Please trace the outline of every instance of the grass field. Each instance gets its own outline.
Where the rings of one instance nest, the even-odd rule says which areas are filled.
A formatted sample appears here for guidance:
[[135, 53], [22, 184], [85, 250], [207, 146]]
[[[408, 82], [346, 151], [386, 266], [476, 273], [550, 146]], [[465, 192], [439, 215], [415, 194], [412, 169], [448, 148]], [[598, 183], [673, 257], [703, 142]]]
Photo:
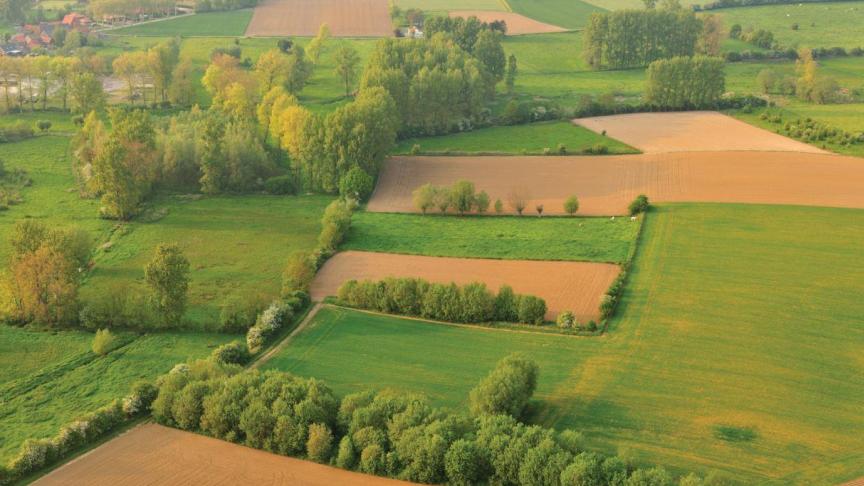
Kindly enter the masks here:
[[420, 146], [419, 154], [440, 154], [450, 152], [472, 155], [493, 153], [498, 154], [542, 155], [546, 149], [554, 152], [561, 143], [570, 153], [578, 153], [595, 145], [602, 144], [607, 146], [611, 154], [637, 153], [637, 150], [618, 141], [564, 121], [555, 121], [523, 125], [491, 127], [452, 135], [406, 139], [398, 142], [393, 152], [400, 155], [409, 154], [415, 144]]
[[639, 224], [626, 218], [591, 218], [508, 216], [495, 217], [449, 216], [360, 212], [355, 214], [348, 237], [343, 245], [342, 249], [433, 256], [492, 258], [520, 260], [563, 260], [620, 263], [624, 261], [634, 244]]
[[[839, 2], [835, 3], [811, 3], [746, 7], [717, 10], [727, 27], [738, 24], [745, 28], [764, 29], [771, 31], [774, 35], [774, 39], [784, 47], [843, 47], [848, 48], [864, 46], [864, 31], [860, 27], [864, 22], [864, 2]], [[799, 29], [793, 30], [792, 25], [797, 24]]]
[[569, 29], [579, 29], [584, 27], [592, 13], [605, 11], [603, 9], [579, 0], [507, 0], [513, 11], [537, 20]]
[[119, 29], [108, 31], [113, 35], [148, 36], [243, 36], [252, 16], [252, 9], [196, 14], [163, 20], [153, 21]]
[[403, 10], [412, 9], [419, 9], [428, 12], [444, 12], [452, 10], [482, 10], [505, 11], [505, 4], [503, 0], [398, 0], [394, 3]]
[[159, 197], [152, 203], [155, 212], [168, 213], [156, 222], [133, 221], [114, 234], [110, 251], [97, 253], [95, 269], [91, 272], [82, 291], [83, 298], [97, 295], [110, 288], [126, 284], [140, 285], [143, 280], [143, 267], [152, 256], [156, 245], [163, 242], [178, 243], [191, 263], [188, 319], [205, 328], [217, 322], [221, 304], [230, 296], [274, 298], [279, 293], [283, 264], [294, 250], [310, 250], [316, 245], [323, 209], [332, 199], [327, 196], [276, 197], [270, 196], [215, 197], [196, 200], [182, 197]]
[[205, 356], [215, 347], [230, 340], [231, 336], [219, 335], [172, 333], [147, 335], [139, 337], [125, 336], [130, 343], [100, 358], [90, 351], [91, 334], [73, 331], [56, 333], [37, 332], [0, 325], [0, 407], [0, 463], [5, 463], [16, 454], [21, 443], [28, 438], [40, 438], [54, 436], [61, 426], [126, 394], [133, 383], [141, 378], [151, 380], [170, 369], [178, 362]]
[[[858, 325], [864, 312], [864, 250], [850, 243], [864, 239], [864, 211], [783, 206], [684, 204], [661, 206], [650, 214], [619, 315], [604, 338], [572, 339], [461, 328], [327, 309], [269, 366], [327, 380], [341, 393], [372, 386], [427, 391], [438, 403], [461, 407], [468, 391], [499, 357], [520, 349], [536, 359], [541, 369], [538, 396], [543, 405], [534, 419], [539, 423], [583, 430], [590, 447], [607, 451], [628, 448], [637, 459], [681, 470], [720, 470], [746, 484], [830, 484], [864, 475], [864, 437], [859, 433], [864, 395], [864, 330]], [[357, 362], [363, 363], [363, 374], [356, 374]]]

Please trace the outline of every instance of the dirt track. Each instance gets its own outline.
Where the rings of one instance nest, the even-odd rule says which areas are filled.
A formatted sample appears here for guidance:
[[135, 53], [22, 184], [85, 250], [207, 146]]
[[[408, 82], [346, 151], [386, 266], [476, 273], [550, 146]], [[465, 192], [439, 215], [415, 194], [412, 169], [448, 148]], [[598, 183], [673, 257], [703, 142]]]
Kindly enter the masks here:
[[544, 298], [548, 308], [547, 318], [554, 319], [560, 311], [571, 310], [582, 323], [597, 318], [600, 299], [621, 269], [616, 265], [597, 263], [572, 262], [529, 261], [453, 258], [402, 255], [369, 252], [348, 251], [339, 253], [327, 261], [316, 276], [311, 288], [311, 297], [318, 302], [327, 296], [336, 295], [339, 286], [349, 279], [382, 279], [388, 277], [417, 277], [440, 283], [456, 282], [462, 284], [480, 281], [496, 292], [501, 285], [508, 284], [518, 293], [532, 294]]
[[598, 133], [606, 129], [607, 135], [637, 148], [646, 153], [690, 152], [701, 151], [783, 151], [817, 153], [828, 153], [813, 146], [762, 129], [717, 112], [678, 112], [676, 113], [642, 113], [575, 119], [575, 123]]
[[275, 36], [315, 36], [322, 23], [327, 23], [334, 37], [380, 37], [391, 36], [393, 32], [388, 10], [387, 0], [263, 0], [255, 9], [245, 35], [262, 37]]
[[423, 183], [450, 184], [461, 179], [473, 180], [478, 190], [486, 190], [492, 199], [500, 198], [505, 204], [506, 213], [512, 212], [507, 205], [508, 196], [515, 187], [524, 187], [529, 196], [528, 212], [537, 204], [544, 204], [544, 213], [561, 214], [563, 201], [571, 194], [576, 194], [580, 201], [579, 215], [623, 215], [629, 202], [638, 194], [646, 194], [654, 202], [724, 202], [809, 205], [818, 206], [864, 208], [864, 159], [832, 155], [780, 152], [696, 152], [689, 153], [624, 155], [620, 156], [524, 157], [396, 157], [386, 163], [367, 210], [383, 212], [414, 212], [410, 193]]
[[449, 12], [449, 17], [469, 17], [473, 16], [484, 22], [490, 22], [502, 20], [506, 22], [507, 28], [507, 35], [518, 35], [562, 32], [566, 32], [567, 29], [535, 20], [517, 13], [508, 12], [473, 10], [458, 10]]
[[307, 461], [284, 457], [207, 437], [153, 424], [146, 424], [136, 428], [50, 473], [34, 483], [41, 486], [58, 485], [68, 486], [77, 485], [85, 486], [192, 485], [200, 486], [257, 485], [325, 486], [337, 484], [368, 486], [410, 485], [409, 483], [342, 470]]

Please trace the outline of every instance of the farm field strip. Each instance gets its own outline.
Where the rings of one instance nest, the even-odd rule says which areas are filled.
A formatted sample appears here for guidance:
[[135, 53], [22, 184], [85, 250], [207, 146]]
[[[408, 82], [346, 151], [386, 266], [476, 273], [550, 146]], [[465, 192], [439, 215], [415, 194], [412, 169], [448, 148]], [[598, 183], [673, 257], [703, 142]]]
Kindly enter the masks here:
[[[864, 208], [864, 164], [859, 158], [822, 154], [779, 152], [727, 151], [613, 156], [501, 157], [395, 157], [386, 162], [367, 210], [385, 212], [415, 212], [411, 192], [423, 184], [449, 185], [459, 180], [471, 180], [478, 190], [485, 190], [493, 200], [499, 198], [507, 205], [508, 195], [516, 188], [527, 194], [529, 212], [538, 204], [544, 204], [544, 214], [563, 214], [563, 201], [574, 193], [580, 198], [580, 215], [617, 215], [625, 213], [628, 204], [637, 194], [646, 194], [653, 202], [714, 202], [803, 205], [814, 206]], [[508, 214], [515, 213], [507, 206]]]
[[384, 37], [393, 35], [387, 0], [264, 0], [255, 9], [246, 31], [246, 36], [315, 36], [321, 24], [327, 23], [334, 37]]
[[543, 34], [547, 33], [566, 32], [568, 29], [533, 19], [517, 13], [509, 12], [502, 12], [478, 10], [455, 10], [449, 12], [449, 17], [476, 17], [481, 21], [485, 22], [504, 21], [507, 27], [507, 35]]
[[493, 291], [497, 291], [501, 285], [509, 285], [518, 293], [535, 295], [545, 299], [547, 304], [547, 318], [552, 319], [561, 311], [571, 310], [581, 322], [599, 318], [600, 299], [620, 271], [620, 266], [611, 264], [579, 262], [524, 261], [415, 256], [368, 252], [346, 251], [335, 255], [327, 261], [317, 274], [311, 286], [310, 293], [313, 300], [320, 301], [329, 296], [336, 295], [338, 289], [345, 281], [369, 279], [378, 280], [389, 277], [407, 277], [422, 278], [433, 282], [465, 284], [473, 282], [483, 282]]
[[119, 484], [201, 485], [212, 486], [231, 484], [287, 484], [307, 486], [328, 486], [334, 484], [349, 484], [361, 486], [375, 486], [406, 485], [410, 483], [348, 471], [312, 462], [278, 455], [216, 439], [154, 424], [149, 423], [134, 428], [109, 442], [57, 469], [33, 483], [40, 486], [60, 485], [113, 486]]
[[716, 112], [673, 112], [669, 113], [642, 113], [606, 116], [576, 119], [574, 123], [598, 133], [602, 133], [635, 147], [646, 153], [740, 151], [782, 151], [820, 153], [827, 153], [811, 145], [779, 135]]

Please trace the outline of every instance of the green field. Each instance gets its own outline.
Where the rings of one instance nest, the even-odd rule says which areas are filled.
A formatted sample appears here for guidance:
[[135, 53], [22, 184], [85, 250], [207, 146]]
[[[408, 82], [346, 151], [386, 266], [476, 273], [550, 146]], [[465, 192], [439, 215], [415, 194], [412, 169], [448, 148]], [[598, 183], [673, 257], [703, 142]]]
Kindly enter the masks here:
[[[721, 15], [727, 28], [738, 23], [744, 28], [765, 29], [772, 32], [776, 41], [783, 47], [842, 47], [847, 48], [864, 47], [864, 29], [860, 29], [864, 21], [864, 2], [839, 2], [835, 3], [810, 3], [746, 7], [723, 9], [713, 12]], [[798, 24], [798, 30], [793, 30], [793, 24]]]
[[626, 218], [598, 218], [489, 216], [449, 216], [359, 212], [354, 215], [351, 229], [342, 249], [436, 256], [532, 260], [566, 260], [622, 263], [634, 246], [639, 224]]
[[[619, 315], [604, 338], [581, 339], [446, 326], [325, 308], [306, 331], [267, 366], [325, 379], [341, 394], [370, 386], [426, 391], [440, 404], [462, 407], [467, 391], [500, 357], [519, 349], [536, 359], [541, 369], [538, 397], [542, 402], [536, 422], [583, 430], [590, 447], [606, 451], [629, 449], [637, 459], [679, 470], [720, 470], [747, 484], [830, 484], [864, 475], [864, 437], [860, 432], [864, 385], [864, 332], [859, 323], [864, 311], [864, 248], [851, 243], [864, 239], [864, 211], [783, 206], [684, 204], [660, 206], [650, 213]], [[363, 374], [356, 373], [357, 363], [363, 363]]]
[[505, 5], [505, 0], [396, 0], [396, 5], [403, 10], [412, 9], [419, 9], [428, 12], [445, 12], [453, 10], [485, 10], [502, 11], [506, 10]]
[[605, 11], [603, 9], [579, 0], [507, 0], [513, 11], [539, 21], [570, 29], [580, 29], [584, 27], [592, 13]]
[[85, 299], [124, 284], [140, 285], [143, 280], [143, 269], [158, 243], [167, 242], [178, 243], [191, 264], [188, 318], [198, 325], [206, 327], [217, 323], [221, 304], [233, 296], [249, 299], [260, 296], [272, 299], [278, 295], [283, 265], [289, 255], [295, 250], [310, 250], [316, 245], [323, 209], [332, 199], [327, 196], [277, 197], [273, 196], [225, 196], [199, 199], [167, 196], [158, 198], [151, 203], [154, 213], [167, 213], [156, 222], [133, 221], [113, 235], [111, 249], [97, 253], [95, 268], [89, 275], [81, 294]]
[[111, 35], [149, 36], [243, 36], [252, 16], [253, 9], [238, 10], [197, 14], [147, 22], [137, 25], [109, 31]]
[[565, 121], [557, 121], [522, 125], [490, 127], [451, 135], [408, 139], [400, 141], [393, 150], [393, 154], [404, 155], [409, 154], [415, 144], [419, 146], [419, 154], [435, 154], [456, 153], [460, 155], [495, 154], [543, 155], [545, 150], [555, 151], [559, 145], [563, 145], [570, 153], [577, 153], [599, 144], [606, 145], [611, 154], [636, 153], [637, 150], [618, 141]]
[[0, 464], [4, 464], [17, 453], [21, 443], [28, 438], [43, 438], [55, 435], [61, 426], [126, 394], [133, 383], [140, 379], [152, 380], [157, 376], [170, 370], [176, 363], [205, 356], [215, 347], [230, 340], [232, 336], [183, 333], [152, 334], [139, 337], [125, 336], [128, 344], [102, 357], [98, 357], [89, 350], [93, 334], [72, 331], [53, 333], [31, 331], [0, 325], [0, 439]]

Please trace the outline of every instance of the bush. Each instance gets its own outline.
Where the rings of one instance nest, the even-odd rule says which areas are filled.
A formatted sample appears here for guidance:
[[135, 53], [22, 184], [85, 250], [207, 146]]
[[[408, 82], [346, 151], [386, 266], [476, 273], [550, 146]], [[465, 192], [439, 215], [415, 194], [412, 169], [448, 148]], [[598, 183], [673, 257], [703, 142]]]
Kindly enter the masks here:
[[96, 331], [91, 348], [94, 353], [98, 355], [103, 356], [107, 354], [117, 346], [117, 339], [115, 335], [111, 333], [109, 329], [102, 329]]
[[148, 413], [153, 402], [158, 394], [158, 388], [150, 382], [140, 381], [133, 385], [132, 391], [123, 399], [122, 406], [123, 411], [127, 416], [132, 417], [145, 413]]
[[574, 314], [570, 311], [562, 311], [557, 317], [556, 322], [559, 328], [569, 329], [577, 326], [577, 322]]
[[40, 120], [36, 122], [36, 126], [39, 130], [43, 132], [47, 132], [52, 126], [53, 125], [51, 121], [49, 120]]
[[645, 212], [649, 207], [649, 201], [647, 195], [639, 195], [632, 201], [628, 207], [629, 214], [632, 216]]
[[222, 364], [231, 364], [244, 365], [250, 361], [251, 357], [246, 345], [240, 341], [232, 341], [216, 348], [211, 354], [211, 359], [216, 362]]
[[520, 354], [515, 353], [499, 361], [493, 371], [485, 378], [470, 392], [469, 399], [472, 413], [476, 415], [487, 414], [491, 415], [506, 414], [518, 419], [523, 413], [536, 387], [539, 372], [537, 364]]
[[283, 302], [275, 301], [267, 309], [260, 314], [255, 325], [250, 328], [246, 337], [248, 351], [254, 353], [258, 351], [285, 325], [293, 318], [293, 309]]
[[23, 122], [19, 122], [3, 127], [0, 127], [0, 143], [15, 142], [25, 140], [34, 137], [35, 133], [33, 127]]
[[333, 435], [330, 430], [325, 424], [315, 423], [309, 427], [309, 436], [306, 444], [307, 456], [312, 460], [316, 462], [324, 463], [328, 462], [331, 454], [333, 442]]
[[264, 189], [268, 194], [277, 195], [292, 195], [296, 193], [296, 187], [292, 176], [285, 175], [268, 178], [264, 182]]
[[315, 276], [317, 269], [317, 264], [314, 257], [309, 252], [297, 251], [290, 256], [283, 272], [282, 281], [282, 294], [286, 295], [296, 291], [308, 291], [310, 285]]
[[227, 333], [236, 333], [245, 332], [254, 324], [258, 314], [267, 306], [260, 298], [243, 298], [235, 296], [226, 301], [221, 307], [219, 321], [219, 331]]
[[544, 300], [535, 296], [527, 295], [521, 295], [518, 299], [517, 310], [519, 322], [539, 325], [544, 323], [547, 307]]
[[578, 211], [579, 207], [579, 202], [577, 196], [573, 195], [565, 199], [564, 205], [564, 209], [567, 214], [573, 216]]
[[368, 174], [358, 166], [354, 166], [339, 180], [339, 189], [340, 195], [344, 198], [352, 198], [361, 201], [365, 201], [371, 194], [374, 188], [374, 180], [372, 176]]

